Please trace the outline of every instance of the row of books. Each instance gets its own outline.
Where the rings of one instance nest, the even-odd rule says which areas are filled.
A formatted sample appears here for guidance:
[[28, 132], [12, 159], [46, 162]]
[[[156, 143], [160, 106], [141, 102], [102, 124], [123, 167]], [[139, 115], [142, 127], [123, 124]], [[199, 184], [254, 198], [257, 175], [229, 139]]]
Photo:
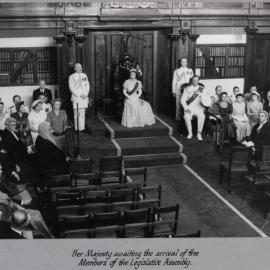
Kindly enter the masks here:
[[43, 80], [45, 80], [47, 84], [50, 84], [55, 83], [55, 74], [50, 72], [46, 73], [37, 73], [37, 79], [38, 81]]
[[0, 51], [0, 61], [1, 63], [6, 62], [10, 62], [10, 51], [4, 50], [5, 51]]
[[0, 66], [0, 73], [10, 72], [10, 63], [1, 63]]
[[53, 55], [52, 51], [48, 50], [38, 50], [36, 53], [36, 57], [37, 61], [45, 61], [52, 60], [54, 56]]
[[231, 67], [227, 69], [226, 72], [226, 76], [229, 77], [243, 77], [244, 75], [244, 71], [243, 67]]
[[[226, 56], [226, 47], [209, 47], [209, 52], [210, 56], [214, 56], [212, 57], [219, 56]], [[196, 56], [198, 57], [202, 56], [202, 52], [200, 47], [197, 47], [196, 50]]]
[[36, 63], [37, 65], [37, 71], [40, 72], [49, 72], [53, 70], [53, 63], [51, 62], [45, 61], [47, 62], [43, 61], [42, 62], [38, 62]]
[[8, 73], [2, 73], [4, 74], [0, 74], [0, 85], [6, 85], [10, 83], [10, 77]]
[[[32, 73], [33, 71], [33, 64], [32, 62], [28, 62], [24, 68], [23, 67], [22, 73]], [[22, 63], [13, 63], [13, 70], [15, 70], [19, 68], [19, 65]]]
[[195, 62], [195, 66], [198, 67], [204, 67], [205, 65], [205, 59], [202, 57], [196, 57]]
[[244, 64], [244, 57], [229, 57], [228, 61], [228, 65], [231, 66], [243, 66]]
[[[214, 64], [216, 65], [214, 66], [224, 66], [226, 65], [226, 61], [225, 57], [213, 57], [213, 59], [212, 59]], [[205, 62], [205, 58], [203, 57], [196, 57], [196, 59], [195, 63], [196, 67], [204, 67], [206, 66]]]
[[26, 57], [29, 52], [28, 50], [19, 50], [21, 51], [15, 50], [17, 51], [13, 51], [13, 61], [16, 62], [22, 62], [24, 58], [25, 57]]
[[[243, 67], [235, 67], [227, 68], [227, 69], [224, 67], [217, 67], [216, 69], [217, 73], [221, 78], [234, 77], [242, 77], [244, 76], [244, 72]], [[214, 76], [209, 76], [208, 71], [208, 69], [206, 68], [196, 68], [196, 74], [200, 76], [201, 78], [205, 78], [208, 77], [208, 76], [212, 78]], [[215, 75], [214, 73], [213, 75]]]
[[21, 74], [18, 78], [16, 82], [22, 84], [26, 85], [29, 84], [33, 84], [34, 82], [34, 74], [32, 73], [23, 73], [25, 74]]
[[245, 47], [243, 46], [239, 47], [229, 47], [229, 56], [244, 56], [245, 52]]

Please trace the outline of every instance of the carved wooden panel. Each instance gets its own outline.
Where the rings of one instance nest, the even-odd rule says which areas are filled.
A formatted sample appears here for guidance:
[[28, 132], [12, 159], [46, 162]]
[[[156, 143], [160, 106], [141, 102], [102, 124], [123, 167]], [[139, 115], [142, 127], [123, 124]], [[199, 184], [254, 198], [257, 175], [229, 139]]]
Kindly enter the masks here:
[[[133, 36], [128, 38], [128, 54], [136, 58], [143, 72], [143, 85], [144, 89], [149, 95], [153, 97], [153, 91], [158, 91], [153, 89], [153, 80], [155, 80], [153, 73], [153, 65], [154, 61], [153, 52], [155, 44], [154, 43], [154, 31], [135, 31], [123, 32], [115, 31], [105, 32], [97, 31], [95, 32], [89, 32], [88, 37], [89, 43], [90, 41], [89, 47], [86, 52], [90, 61], [95, 64], [87, 63], [88, 68], [91, 72], [90, 80], [92, 92], [94, 92], [92, 96], [97, 100], [102, 97], [111, 97], [113, 89], [112, 88], [113, 72], [115, 64], [119, 59], [123, 48], [123, 42], [126, 37], [125, 33]], [[139, 40], [135, 38], [137, 37], [144, 40]]]

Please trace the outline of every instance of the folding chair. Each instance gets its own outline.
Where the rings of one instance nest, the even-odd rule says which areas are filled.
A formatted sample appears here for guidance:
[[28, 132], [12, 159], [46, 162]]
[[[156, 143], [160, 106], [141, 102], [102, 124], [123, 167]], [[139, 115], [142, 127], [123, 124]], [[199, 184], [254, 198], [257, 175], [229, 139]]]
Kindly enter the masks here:
[[61, 224], [62, 232], [66, 231], [66, 230], [85, 229], [89, 228], [89, 227], [91, 223], [91, 219], [92, 219], [91, 215], [74, 215], [76, 216], [63, 217]]
[[92, 171], [93, 160], [89, 158], [85, 159], [70, 159], [68, 163], [69, 165], [70, 172], [75, 173], [91, 173]]
[[137, 188], [137, 199], [138, 201], [143, 200], [145, 201], [158, 200], [159, 202], [158, 206], [162, 205], [161, 204], [161, 199], [162, 187], [160, 184], [159, 186], [153, 187], [141, 187]]
[[122, 183], [122, 173], [123, 161], [122, 156], [106, 156], [108, 157], [104, 157], [100, 158], [99, 163], [99, 176], [101, 183]]
[[118, 238], [122, 236], [122, 228], [116, 225], [112, 226], [108, 226], [98, 227], [90, 230], [89, 233], [89, 238]]
[[[127, 183], [128, 181], [128, 177], [133, 176], [143, 176], [143, 186], [146, 187], [147, 175], [147, 168], [136, 168], [134, 169], [125, 169], [124, 174], [124, 183]], [[133, 181], [135, 180], [133, 179], [132, 179]]]
[[196, 232], [188, 234], [183, 234], [171, 236], [174, 238], [197, 238], [201, 237], [201, 230], [199, 230]]
[[50, 176], [49, 179], [48, 186], [49, 184], [50, 188], [55, 187], [67, 186], [71, 186], [72, 185], [72, 181], [74, 177], [74, 175], [72, 174], [66, 174], [64, 175], [58, 175]]
[[[266, 188], [264, 187], [270, 186], [270, 170], [267, 171], [265, 170], [261, 171], [254, 171], [256, 172], [252, 175], [246, 175], [241, 177], [241, 185], [242, 197], [244, 198], [247, 192], [248, 187], [250, 187], [250, 192], [253, 193], [255, 189], [255, 188], [262, 187]], [[247, 186], [246, 193], [245, 190], [245, 184]]]
[[231, 191], [231, 178], [233, 174], [242, 176], [243, 175], [248, 174], [249, 170], [250, 160], [251, 154], [249, 149], [245, 147], [233, 147], [230, 152], [230, 157], [228, 162], [221, 162], [220, 165], [220, 183], [222, 183], [223, 182], [224, 172], [226, 173], [227, 177], [228, 192], [230, 193]]
[[144, 222], [143, 223], [139, 223], [127, 224], [124, 226], [123, 227], [123, 237], [126, 238], [145, 238], [145, 237], [149, 238], [153, 236], [153, 234], [152, 223], [148, 223]]
[[178, 221], [179, 213], [179, 204], [172, 206], [155, 208], [154, 207], [152, 216], [153, 228], [153, 236], [159, 236], [171, 234], [172, 236], [177, 234]]
[[124, 212], [123, 217], [123, 222], [124, 224], [135, 223], [146, 223], [150, 222], [151, 218], [151, 208], [147, 208], [149, 209], [144, 209], [128, 210]]
[[108, 206], [111, 212], [112, 211], [122, 211], [122, 212], [127, 210], [134, 209], [135, 209], [136, 205], [136, 202], [130, 201], [122, 201], [118, 202], [114, 202], [108, 205]]
[[131, 188], [129, 189], [115, 189], [111, 190], [111, 200], [112, 202], [121, 201], [135, 201], [136, 197], [136, 188]]
[[109, 226], [116, 225], [120, 225], [122, 216], [120, 211], [116, 212], [111, 212], [95, 213], [93, 216], [93, 218], [91, 224], [91, 228], [100, 227], [104, 226], [105, 224]]
[[102, 203], [111, 202], [111, 198], [110, 198], [108, 190], [104, 190], [106, 189], [102, 190], [96, 190], [86, 191], [84, 194], [84, 198], [83, 198], [85, 203]]
[[56, 193], [56, 197], [55, 204], [56, 207], [62, 205], [70, 205], [79, 204], [83, 204], [83, 197], [81, 192], [70, 192], [68, 193]]
[[265, 171], [270, 170], [270, 145], [265, 145], [261, 147], [263, 148], [262, 149], [261, 156], [260, 160], [254, 161], [256, 160], [252, 160], [250, 166], [253, 171]]
[[73, 182], [73, 186], [80, 186], [95, 185], [99, 184], [98, 179], [98, 175], [94, 173], [79, 173], [81, 174], [75, 173], [74, 176]]
[[77, 230], [69, 230], [65, 231], [62, 233], [62, 237], [65, 238], [70, 239], [68, 238], [77, 239], [85, 239], [90, 237], [90, 234], [88, 229], [79, 229]]

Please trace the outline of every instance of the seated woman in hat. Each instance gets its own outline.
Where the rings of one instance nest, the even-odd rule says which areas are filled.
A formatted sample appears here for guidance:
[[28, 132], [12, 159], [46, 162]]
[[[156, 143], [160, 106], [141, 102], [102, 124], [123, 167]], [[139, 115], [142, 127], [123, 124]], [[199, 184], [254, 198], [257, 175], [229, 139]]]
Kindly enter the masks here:
[[125, 102], [123, 114], [121, 123], [122, 125], [130, 128], [135, 127], [143, 127], [146, 125], [153, 125], [155, 122], [155, 118], [149, 103], [139, 98], [142, 94], [142, 83], [136, 79], [136, 69], [132, 69], [129, 71], [130, 75], [130, 79], [126, 80], [123, 85], [123, 93], [126, 97]]
[[261, 101], [259, 99], [260, 96], [258, 92], [257, 93], [256, 91], [251, 93], [251, 98], [249, 102], [247, 102], [247, 114], [249, 118], [249, 122], [251, 129], [258, 123], [259, 117], [259, 112], [263, 110], [263, 105]]
[[55, 137], [56, 145], [62, 150], [64, 149], [65, 143], [65, 131], [68, 126], [68, 120], [66, 112], [63, 110], [61, 110], [62, 100], [60, 99], [55, 99], [53, 103], [53, 110], [49, 112], [48, 112], [46, 121], [50, 123], [51, 124], [52, 132]]
[[16, 103], [16, 108], [17, 112], [11, 114], [11, 118], [12, 116], [15, 120], [16, 118], [16, 131], [19, 137], [23, 143], [27, 146], [32, 146], [33, 144], [33, 142], [30, 129], [29, 127], [28, 118], [28, 113], [25, 112], [25, 106], [23, 101]]
[[47, 113], [42, 109], [42, 102], [39, 100], [35, 100], [32, 104], [32, 110], [29, 115], [28, 117], [28, 121], [31, 132], [33, 142], [34, 144], [38, 135], [38, 127], [40, 123], [45, 121], [47, 117]]

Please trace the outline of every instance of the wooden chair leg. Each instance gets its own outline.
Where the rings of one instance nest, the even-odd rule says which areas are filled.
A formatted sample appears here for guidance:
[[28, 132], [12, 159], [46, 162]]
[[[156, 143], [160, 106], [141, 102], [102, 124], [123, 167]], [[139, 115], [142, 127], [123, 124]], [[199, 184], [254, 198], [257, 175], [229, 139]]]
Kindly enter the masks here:
[[228, 172], [227, 185], [228, 193], [231, 193], [231, 174], [232, 173]]
[[222, 184], [223, 182], [223, 166], [220, 165], [220, 179], [219, 183]]

